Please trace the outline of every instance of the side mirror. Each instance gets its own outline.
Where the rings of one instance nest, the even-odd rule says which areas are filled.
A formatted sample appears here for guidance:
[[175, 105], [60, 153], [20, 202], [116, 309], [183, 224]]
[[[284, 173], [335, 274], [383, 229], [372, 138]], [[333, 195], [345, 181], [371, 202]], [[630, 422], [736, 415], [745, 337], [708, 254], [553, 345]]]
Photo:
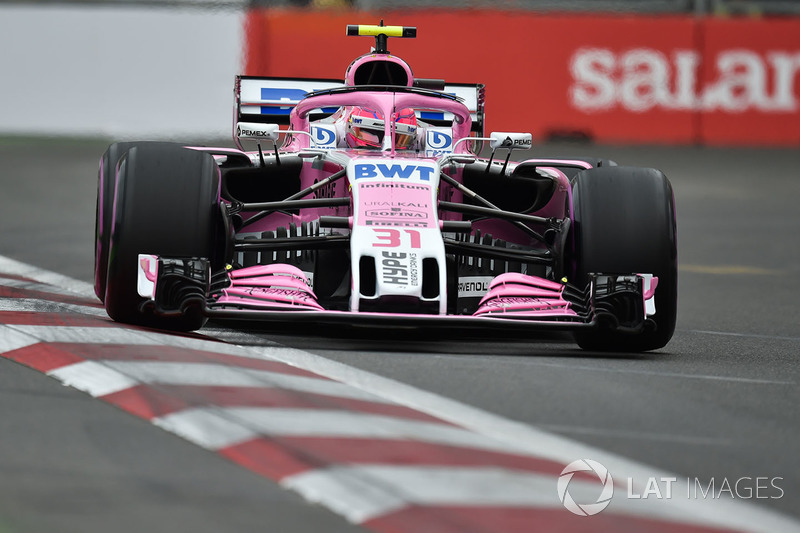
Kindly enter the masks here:
[[236, 128], [236, 136], [240, 139], [252, 139], [257, 141], [270, 140], [274, 143], [278, 141], [280, 132], [278, 124], [248, 123], [250, 122], [238, 122]]
[[528, 133], [500, 132], [492, 132], [490, 135], [490, 146], [493, 151], [499, 148], [505, 148], [510, 150], [515, 149], [528, 149], [532, 148], [532, 135]]
[[500, 174], [505, 174], [506, 169], [511, 156], [511, 152], [515, 149], [528, 149], [532, 148], [532, 135], [529, 133], [503, 132], [491, 132], [489, 139], [492, 152], [485, 172], [489, 172], [495, 153], [498, 148], [503, 148], [508, 150], [505, 161]]

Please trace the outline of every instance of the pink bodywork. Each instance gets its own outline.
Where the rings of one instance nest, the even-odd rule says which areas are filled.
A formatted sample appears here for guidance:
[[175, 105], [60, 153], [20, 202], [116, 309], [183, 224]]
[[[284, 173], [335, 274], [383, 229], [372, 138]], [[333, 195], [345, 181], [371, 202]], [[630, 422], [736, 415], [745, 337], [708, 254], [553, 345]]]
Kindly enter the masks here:
[[474, 316], [503, 315], [511, 315], [519, 317], [552, 317], [556, 316], [577, 317], [577, 313], [571, 309], [571, 304], [563, 299], [562, 294], [565, 286], [559, 283], [532, 276], [516, 273], [506, 273], [498, 276], [491, 282], [487, 293], [482, 299]]
[[324, 310], [317, 302], [316, 297], [305, 274], [296, 267], [286, 264], [274, 264], [270, 265], [248, 267], [229, 272], [230, 286], [222, 290], [217, 300], [218, 304], [248, 308], [276, 309], [289, 310]]

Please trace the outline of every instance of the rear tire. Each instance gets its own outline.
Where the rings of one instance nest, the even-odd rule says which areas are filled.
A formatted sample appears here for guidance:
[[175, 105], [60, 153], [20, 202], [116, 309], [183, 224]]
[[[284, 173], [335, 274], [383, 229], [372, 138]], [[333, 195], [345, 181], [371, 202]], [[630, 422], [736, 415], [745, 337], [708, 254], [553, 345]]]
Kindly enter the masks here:
[[655, 294], [656, 314], [650, 317], [656, 324], [655, 330], [648, 329], [638, 334], [627, 334], [601, 327], [576, 332], [575, 337], [579, 346], [586, 350], [636, 352], [657, 349], [666, 345], [674, 333], [677, 311], [677, 247], [674, 197], [671, 184], [664, 174], [655, 169], [628, 167], [601, 167], [580, 172], [573, 180], [573, 278], [582, 287], [588, 283], [590, 273], [619, 274], [653, 274], [659, 278]]
[[193, 309], [180, 316], [158, 316], [140, 309], [144, 300], [137, 292], [137, 262], [139, 254], [151, 254], [169, 257], [189, 257], [213, 259], [220, 222], [219, 199], [220, 183], [219, 170], [212, 155], [170, 144], [155, 143], [133, 146], [120, 161], [117, 183], [104, 303], [109, 316], [116, 321], [165, 329], [187, 331], [201, 328], [205, 320], [199, 309]]

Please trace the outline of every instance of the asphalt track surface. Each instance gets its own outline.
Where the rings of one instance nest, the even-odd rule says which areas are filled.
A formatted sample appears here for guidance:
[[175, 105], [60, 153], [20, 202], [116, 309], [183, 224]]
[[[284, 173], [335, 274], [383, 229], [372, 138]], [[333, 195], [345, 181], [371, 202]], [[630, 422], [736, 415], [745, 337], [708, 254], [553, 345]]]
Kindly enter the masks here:
[[[299, 332], [227, 331], [219, 334], [231, 340], [278, 342], [443, 396], [631, 459], [706, 484], [710, 479], [777, 478], [783, 495], [750, 503], [800, 519], [800, 302], [800, 170], [800, 151], [785, 149], [722, 149], [654, 147], [609, 147], [564, 144], [536, 148], [533, 155], [599, 155], [626, 164], [661, 168], [673, 183], [677, 203], [680, 269], [678, 327], [668, 347], [645, 355], [591, 354], [578, 350], [567, 337], [550, 335], [534, 339], [478, 339], [399, 336]], [[360, 531], [338, 516], [238, 466], [26, 367], [0, 358], [0, 532], [203, 531]], [[92, 277], [92, 246], [97, 163], [105, 142], [2, 139], [0, 143], [0, 255], [88, 282]]]

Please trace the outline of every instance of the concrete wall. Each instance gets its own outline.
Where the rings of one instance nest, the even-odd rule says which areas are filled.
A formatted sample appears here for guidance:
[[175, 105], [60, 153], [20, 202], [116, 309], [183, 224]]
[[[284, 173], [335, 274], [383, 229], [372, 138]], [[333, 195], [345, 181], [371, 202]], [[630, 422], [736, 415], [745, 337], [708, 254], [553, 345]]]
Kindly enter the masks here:
[[232, 104], [233, 77], [240, 72], [242, 52], [242, 13], [234, 10], [144, 8], [115, 6], [0, 6], [0, 134], [15, 134], [101, 136], [116, 138], [179, 138], [187, 140], [231, 136]]

